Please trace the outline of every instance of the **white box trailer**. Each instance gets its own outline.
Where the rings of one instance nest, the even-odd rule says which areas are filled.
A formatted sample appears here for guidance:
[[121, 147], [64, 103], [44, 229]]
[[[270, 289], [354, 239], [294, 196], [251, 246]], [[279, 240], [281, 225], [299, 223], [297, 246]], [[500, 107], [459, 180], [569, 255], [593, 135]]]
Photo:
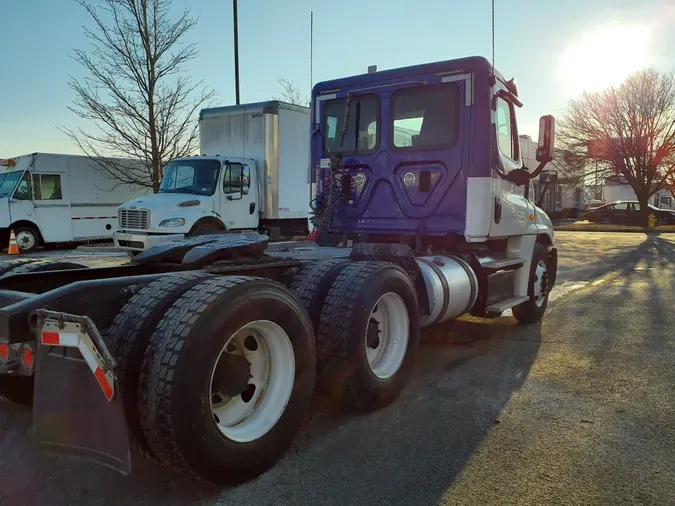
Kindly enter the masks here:
[[[20, 251], [24, 253], [31, 251], [41, 244], [62, 243], [112, 238], [112, 234], [117, 228], [117, 209], [123, 201], [146, 194], [150, 190], [139, 186], [124, 185], [113, 179], [97, 162], [86, 156], [39, 153], [33, 153], [0, 161], [0, 242], [3, 247], [7, 245], [10, 230], [14, 230]], [[121, 164], [135, 165], [139, 163], [133, 160], [115, 160]]]
[[159, 193], [127, 202], [119, 208], [119, 229], [114, 235], [115, 245], [134, 254], [168, 240], [223, 231], [262, 230], [273, 236], [307, 234], [309, 230], [310, 190], [309, 178], [310, 112], [309, 108], [273, 101], [205, 109], [200, 112], [200, 156], [175, 159], [166, 167]]
[[310, 109], [277, 101], [265, 102], [205, 109], [200, 112], [200, 152], [211, 156], [218, 155], [254, 159], [260, 173], [261, 192], [260, 219], [265, 220], [304, 219], [308, 218], [309, 186]]

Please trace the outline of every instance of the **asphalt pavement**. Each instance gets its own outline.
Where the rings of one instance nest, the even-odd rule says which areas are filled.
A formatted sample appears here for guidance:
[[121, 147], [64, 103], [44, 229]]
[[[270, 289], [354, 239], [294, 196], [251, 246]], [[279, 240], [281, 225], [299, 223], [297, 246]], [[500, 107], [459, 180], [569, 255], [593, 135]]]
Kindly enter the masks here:
[[558, 284], [551, 295], [550, 308], [542, 322], [524, 327], [508, 316], [486, 322], [466, 317], [428, 333], [421, 348], [414, 376], [399, 400], [386, 409], [367, 415], [341, 415], [322, 399], [316, 399], [312, 417], [286, 456], [273, 469], [252, 482], [230, 489], [218, 489], [135, 457], [128, 478], [92, 464], [38, 454], [30, 444], [30, 411], [0, 401], [0, 503], [11, 505], [270, 505], [368, 505], [385, 504], [430, 505], [674, 504], [675, 496], [675, 312], [675, 234], [556, 233], [560, 251]]

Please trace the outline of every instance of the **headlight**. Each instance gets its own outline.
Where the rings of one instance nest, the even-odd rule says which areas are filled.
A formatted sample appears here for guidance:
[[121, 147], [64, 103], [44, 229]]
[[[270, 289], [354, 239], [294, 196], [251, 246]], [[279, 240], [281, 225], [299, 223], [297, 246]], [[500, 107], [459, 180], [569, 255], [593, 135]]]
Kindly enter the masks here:
[[170, 218], [172, 219], [167, 219], [160, 222], [159, 227], [180, 227], [184, 225], [185, 223], [185, 219], [183, 218]]

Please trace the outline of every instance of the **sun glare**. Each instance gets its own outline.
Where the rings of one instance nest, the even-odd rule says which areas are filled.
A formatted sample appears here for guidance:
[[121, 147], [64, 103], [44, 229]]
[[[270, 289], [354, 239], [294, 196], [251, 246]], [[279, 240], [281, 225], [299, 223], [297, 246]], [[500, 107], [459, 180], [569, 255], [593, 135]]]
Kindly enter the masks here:
[[560, 76], [565, 84], [564, 89], [571, 94], [576, 94], [584, 90], [589, 91], [595, 91], [603, 89], [611, 85], [619, 84], [627, 75], [648, 65], [649, 61], [650, 32], [648, 27], [639, 25], [611, 24], [585, 34], [568, 44], [560, 59]]

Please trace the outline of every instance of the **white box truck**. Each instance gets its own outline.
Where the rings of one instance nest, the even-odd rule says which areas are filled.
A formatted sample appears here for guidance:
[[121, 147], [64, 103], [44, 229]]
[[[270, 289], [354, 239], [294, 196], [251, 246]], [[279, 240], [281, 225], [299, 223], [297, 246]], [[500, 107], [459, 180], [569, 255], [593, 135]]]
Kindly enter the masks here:
[[[20, 252], [26, 254], [42, 244], [74, 242], [101, 239], [110, 239], [117, 228], [117, 209], [122, 202], [148, 193], [148, 188], [119, 184], [94, 160], [86, 156], [39, 153], [33, 153], [12, 158], [0, 160], [0, 248], [8, 245], [10, 230], [14, 230]], [[141, 163], [133, 160], [115, 159], [120, 164], [135, 165]]]
[[166, 241], [190, 236], [231, 231], [264, 230], [272, 235], [308, 234], [310, 192], [309, 181], [310, 109], [277, 101], [205, 109], [201, 111], [199, 120], [201, 156], [173, 159], [165, 169], [159, 193], [132, 200], [119, 207], [119, 230], [114, 233], [115, 246], [134, 254]]

